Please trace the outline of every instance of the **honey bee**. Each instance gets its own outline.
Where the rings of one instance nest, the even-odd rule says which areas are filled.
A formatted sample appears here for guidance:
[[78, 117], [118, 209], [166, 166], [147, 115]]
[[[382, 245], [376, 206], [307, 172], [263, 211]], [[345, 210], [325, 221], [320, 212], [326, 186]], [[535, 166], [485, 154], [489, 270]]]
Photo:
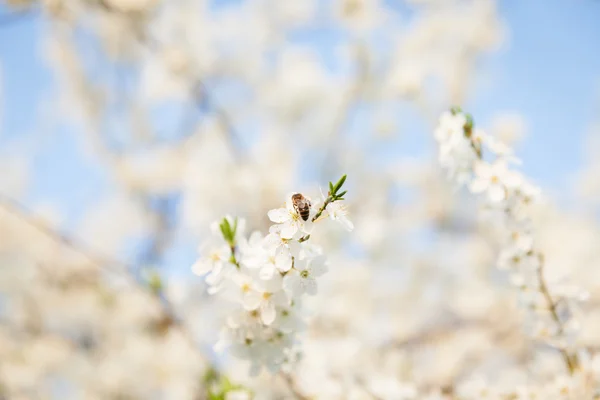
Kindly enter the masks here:
[[308, 220], [310, 214], [311, 202], [306, 197], [299, 193], [297, 193], [292, 195], [292, 200], [293, 206], [296, 211], [304, 221]]

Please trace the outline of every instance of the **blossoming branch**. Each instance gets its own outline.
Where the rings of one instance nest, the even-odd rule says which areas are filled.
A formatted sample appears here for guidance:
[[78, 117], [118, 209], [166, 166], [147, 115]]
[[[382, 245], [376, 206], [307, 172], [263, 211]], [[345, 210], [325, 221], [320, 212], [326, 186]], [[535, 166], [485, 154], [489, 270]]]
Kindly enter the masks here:
[[510, 168], [520, 162], [514, 155], [513, 150], [474, 126], [472, 117], [463, 113], [458, 107], [442, 114], [434, 136], [439, 145], [439, 163], [447, 171], [449, 178], [459, 185], [466, 185], [473, 194], [480, 194], [484, 196], [487, 208], [501, 220], [505, 237], [504, 246], [499, 256], [498, 267], [509, 272], [511, 281], [519, 291], [521, 304], [529, 314], [527, 320], [534, 336], [559, 349], [571, 374], [577, 370], [579, 362], [577, 353], [572, 344], [574, 334], [579, 326], [574, 316], [577, 302], [585, 299], [587, 295], [567, 284], [549, 284], [544, 274], [544, 255], [536, 246], [530, 211], [530, 206], [540, 200], [540, 189], [531, 184], [522, 174]]
[[319, 222], [328, 219], [338, 222], [350, 232], [354, 225], [347, 219], [347, 211], [343, 202], [346, 191], [342, 189], [346, 179], [345, 174], [336, 184], [330, 183], [327, 195], [313, 203], [310, 198], [300, 193], [288, 194], [284, 207], [268, 211], [268, 218], [274, 223], [266, 236], [256, 230], [249, 237], [245, 237], [245, 221], [238, 218], [226, 217], [219, 223], [212, 224], [213, 242], [203, 248], [201, 257], [192, 268], [197, 275], [205, 275], [211, 294], [217, 293], [236, 304], [234, 311], [229, 315], [216, 348], [220, 350], [228, 349], [235, 357], [250, 361], [250, 375], [257, 375], [264, 367], [274, 374], [295, 360], [299, 354], [297, 347], [297, 333], [301, 331], [305, 324], [301, 311], [302, 299], [304, 295], [316, 296], [318, 287], [317, 279], [327, 272], [327, 261], [322, 248], [309, 240]]

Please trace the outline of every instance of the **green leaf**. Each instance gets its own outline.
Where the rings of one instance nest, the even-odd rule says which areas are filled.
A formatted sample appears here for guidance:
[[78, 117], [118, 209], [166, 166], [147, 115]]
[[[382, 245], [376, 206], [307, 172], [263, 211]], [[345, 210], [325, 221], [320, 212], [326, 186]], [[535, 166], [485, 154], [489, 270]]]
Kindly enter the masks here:
[[332, 194], [333, 192], [333, 185], [331, 181], [329, 183], [329, 193]]
[[235, 237], [235, 231], [237, 228], [237, 217], [235, 220], [233, 229], [228, 219], [224, 217], [220, 225], [220, 228], [224, 238], [230, 245], [234, 245]]
[[232, 239], [234, 239], [237, 231], [238, 223], [238, 219], [236, 216], [234, 219], [234, 224], [232, 232]]
[[474, 124], [474, 122], [473, 118], [471, 114], [467, 114], [466, 117], [466, 126], [469, 126], [467, 127], [472, 128]]
[[461, 113], [462, 113], [462, 111], [461, 107], [457, 106], [453, 106], [450, 110], [450, 112], [454, 115]]
[[302, 237], [297, 241], [300, 243], [304, 242], [310, 239], [310, 234], [307, 235]]
[[348, 191], [344, 191], [336, 195], [337, 200], [338, 199], [344, 196], [347, 192]]
[[231, 227], [229, 220], [227, 218], [223, 218], [225, 219], [223, 220], [227, 230], [229, 237], [231, 237], [232, 230]]
[[152, 271], [149, 277], [148, 284], [153, 293], [159, 293], [161, 292], [163, 288], [163, 284], [160, 276], [157, 272], [153, 271]]
[[224, 239], [227, 240], [227, 233], [225, 227], [225, 226], [222, 222], [219, 226], [219, 227]]
[[347, 176], [345, 173], [336, 184], [333, 189], [332, 195], [336, 193], [341, 188], [345, 181], [347, 177]]

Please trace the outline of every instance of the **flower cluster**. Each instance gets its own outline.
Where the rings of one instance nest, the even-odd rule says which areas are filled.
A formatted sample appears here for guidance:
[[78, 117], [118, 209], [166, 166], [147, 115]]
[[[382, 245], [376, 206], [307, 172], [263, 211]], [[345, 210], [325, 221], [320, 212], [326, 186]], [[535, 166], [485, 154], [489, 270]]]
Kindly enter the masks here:
[[309, 198], [298, 193], [289, 195], [283, 208], [269, 210], [268, 215], [273, 224], [266, 236], [257, 231], [245, 238], [245, 221], [227, 216], [219, 223], [213, 224], [214, 242], [206, 250], [192, 268], [197, 275], [204, 275], [211, 293], [220, 293], [226, 298], [233, 301], [236, 307], [228, 317], [216, 349], [221, 350], [228, 348], [232, 355], [251, 362], [250, 375], [258, 374], [264, 366], [273, 374], [298, 356], [294, 346], [297, 341], [296, 335], [305, 325], [300, 309], [303, 295], [317, 295], [317, 279], [327, 272], [327, 262], [321, 247], [309, 242], [314, 226], [323, 219], [335, 220], [350, 231], [353, 227], [343, 203], [345, 191], [340, 191], [347, 176], [343, 176], [336, 184], [330, 183], [328, 195], [313, 205]]
[[[439, 145], [439, 162], [453, 180], [460, 185], [465, 184], [471, 192], [485, 196], [487, 207], [502, 223], [505, 238], [498, 262], [498, 267], [509, 272], [512, 283], [519, 289], [521, 302], [526, 310], [533, 314], [528, 320], [531, 324], [532, 334], [560, 349], [570, 372], [574, 371], [577, 366], [577, 357], [569, 348], [573, 334], [578, 326], [577, 321], [573, 318], [577, 303], [585, 298], [585, 294], [571, 286], [560, 284], [550, 286], [544, 274], [544, 256], [537, 247], [532, 232], [531, 206], [540, 201], [540, 190], [529, 182], [522, 174], [510, 168], [511, 164], [520, 163], [514, 155], [512, 149], [480, 130], [475, 128], [471, 117], [462, 113], [458, 108], [442, 114], [434, 135]], [[484, 159], [484, 150], [487, 157], [492, 157], [489, 161]]]

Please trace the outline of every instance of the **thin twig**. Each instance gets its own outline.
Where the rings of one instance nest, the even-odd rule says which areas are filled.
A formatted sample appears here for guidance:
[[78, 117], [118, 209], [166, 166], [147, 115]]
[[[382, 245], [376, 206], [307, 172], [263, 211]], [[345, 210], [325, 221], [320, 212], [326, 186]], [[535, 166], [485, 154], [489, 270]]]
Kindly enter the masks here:
[[[563, 335], [565, 331], [565, 327], [558, 314], [557, 307], [551, 295], [544, 276], [544, 265], [545, 259], [543, 253], [537, 253], [539, 265], [536, 271], [539, 285], [539, 289], [545, 300], [549, 311], [553, 320], [556, 324], [559, 336]], [[564, 360], [566, 366], [571, 376], [577, 370], [578, 366], [577, 354], [570, 354], [566, 349], [561, 347], [559, 350]], [[465, 125], [465, 135], [471, 142], [471, 144], [476, 152], [477, 157], [481, 160], [483, 158], [480, 145], [472, 137], [471, 131], [473, 127], [472, 128], [472, 122]]]
[[288, 388], [291, 392], [296, 398], [296, 399], [305, 400], [311, 400], [311, 397], [306, 396], [302, 392], [298, 387], [296, 382], [294, 378], [291, 374], [283, 372], [280, 374], [283, 379], [286, 383], [288, 387]]
[[[127, 265], [121, 261], [111, 258], [99, 253], [79, 242], [77, 242], [66, 234], [59, 231], [52, 227], [42, 218], [33, 214], [25, 205], [10, 197], [0, 193], [0, 207], [23, 222], [54, 241], [58, 244], [63, 245], [69, 248], [85, 258], [92, 264], [106, 271], [118, 274], [129, 280], [134, 280], [132, 276], [127, 273]], [[121, 268], [115, 268], [116, 265]]]
[[[117, 272], [131, 283], [141, 288], [157, 300], [163, 312], [164, 320], [168, 322], [169, 326], [173, 326], [177, 327], [182, 335], [189, 341], [191, 346], [195, 349], [197, 345], [192, 333], [181, 318], [177, 318], [174, 307], [166, 297], [161, 295], [146, 285], [142, 284], [129, 273], [130, 269], [126, 263], [106, 256], [91, 249], [64, 233], [60, 232], [47, 224], [43, 219], [33, 214], [22, 204], [16, 200], [0, 193], [0, 207], [23, 222], [57, 243], [67, 247], [86, 258], [92, 264], [99, 268], [113, 273]], [[108, 266], [120, 266], [119, 270]]]
[[242, 157], [242, 153], [240, 147], [241, 141], [229, 114], [224, 109], [219, 106], [212, 96], [205, 83], [199, 80], [192, 92], [193, 99], [197, 106], [203, 111], [210, 110], [215, 114], [218, 122], [222, 130], [225, 135], [226, 141], [236, 161], [241, 161]]
[[[557, 326], [559, 336], [563, 335], [565, 331], [565, 327], [558, 314], [556, 304], [552, 298], [547, 285], [543, 274], [544, 262], [544, 258], [543, 254], [538, 254], [540, 264], [537, 270], [537, 274], [540, 288], [540, 290], [547, 304], [547, 306], [553, 319]], [[559, 349], [571, 376], [576, 371], [578, 362], [575, 354], [571, 355], [564, 347]]]

